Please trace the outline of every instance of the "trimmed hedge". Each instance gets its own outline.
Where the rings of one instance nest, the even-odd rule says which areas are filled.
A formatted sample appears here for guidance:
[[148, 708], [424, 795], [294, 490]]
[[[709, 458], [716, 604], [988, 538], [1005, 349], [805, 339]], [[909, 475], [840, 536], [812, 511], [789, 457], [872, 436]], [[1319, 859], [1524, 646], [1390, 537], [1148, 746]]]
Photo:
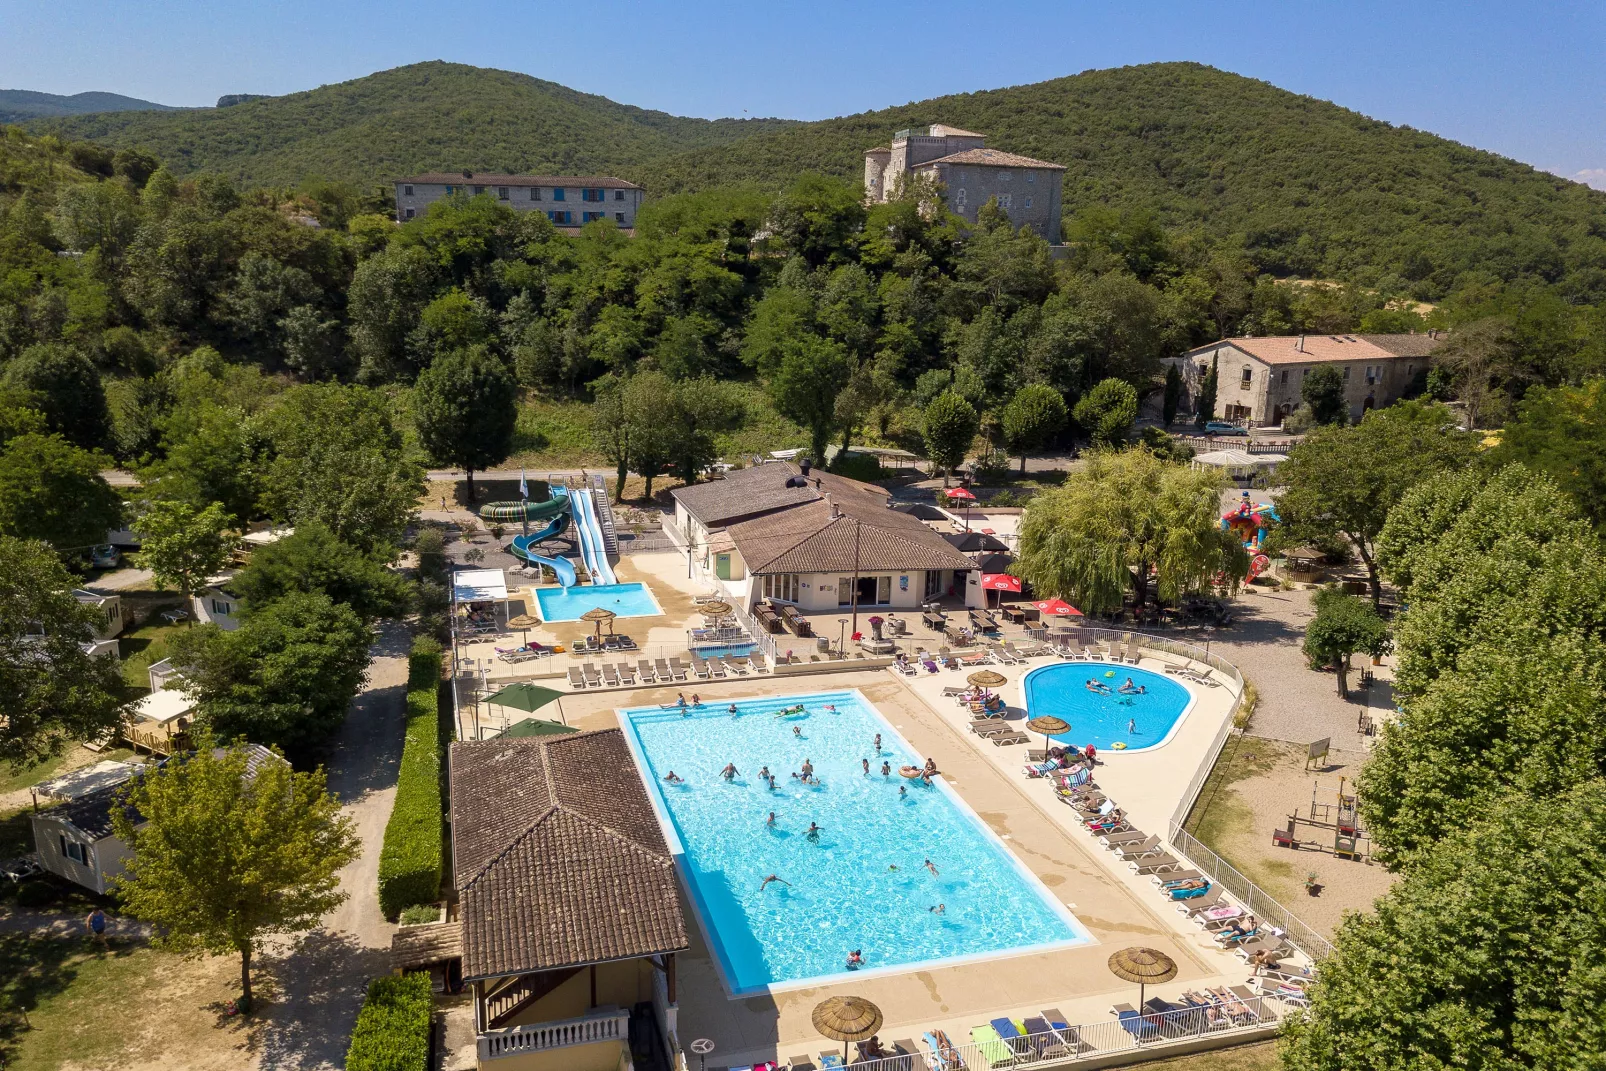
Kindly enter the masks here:
[[442, 877], [444, 824], [441, 784], [442, 750], [438, 702], [441, 649], [432, 639], [422, 637], [415, 639], [409, 662], [406, 738], [400, 764], [393, 810], [386, 827], [379, 863], [378, 890], [381, 909], [392, 920], [407, 906], [437, 901]]
[[412, 972], [400, 977], [389, 976], [373, 979], [355, 1024], [345, 1063], [346, 1071], [427, 1071], [430, 1063], [432, 1018], [431, 978], [427, 972]]

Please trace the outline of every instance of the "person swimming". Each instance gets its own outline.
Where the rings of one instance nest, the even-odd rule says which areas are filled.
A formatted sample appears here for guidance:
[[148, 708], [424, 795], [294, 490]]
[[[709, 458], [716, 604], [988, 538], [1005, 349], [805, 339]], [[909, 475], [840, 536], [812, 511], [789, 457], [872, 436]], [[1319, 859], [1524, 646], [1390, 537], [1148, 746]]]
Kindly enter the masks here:
[[776, 812], [770, 811], [766, 823], [767, 826], [772, 828], [776, 826], [777, 823]]
[[923, 866], [934, 876], [939, 876], [939, 871], [929, 858], [924, 860]]
[[807, 756], [802, 764], [801, 771], [805, 781], [813, 777], [814, 768], [810, 760]]
[[728, 782], [733, 781], [738, 774], [738, 770], [733, 763], [728, 763], [726, 767], [721, 771], [721, 777]]
[[691, 706], [695, 708], [703, 706], [699, 694], [693, 693]]
[[684, 694], [685, 693], [679, 693], [677, 699], [677, 706], [683, 709], [688, 706], [688, 702]]
[[807, 839], [813, 842], [818, 842], [822, 829], [816, 823], [811, 821], [810, 826], [806, 834]]
[[906, 786], [900, 784], [899, 789], [899, 793], [900, 799], [905, 799], [907, 796], [907, 791]]
[[801, 738], [802, 735], [800, 726], [793, 725], [792, 730], [795, 737]]
[[864, 964], [861, 950], [856, 949], [849, 952], [846, 961], [846, 969], [855, 970]]
[[758, 774], [758, 777], [762, 780], [771, 780], [772, 776], [766, 764], [761, 769]]
[[1135, 726], [1135, 718], [1133, 719], [1129, 719], [1128, 731], [1129, 735], [1135, 734], [1136, 729]]
[[831, 704], [827, 704], [823, 709], [827, 712], [836, 712], [837, 709], [835, 703]]
[[928, 908], [928, 911], [934, 914], [939, 915], [945, 914], [945, 903], [940, 903]]
[[667, 783], [671, 783], [680, 784], [685, 781], [672, 770], [671, 769], [663, 778]]
[[890, 761], [883, 761], [881, 768], [881, 773], [884, 779], [885, 778], [889, 777], [891, 772]]
[[882, 739], [881, 734], [877, 733], [874, 738], [873, 744], [876, 754], [879, 755], [882, 750]]
[[862, 763], [863, 775], [867, 777], [870, 775], [870, 765], [869, 760], [866, 758], [861, 760]]
[[759, 888], [759, 892], [763, 892], [770, 883], [778, 883], [786, 886], [791, 887], [790, 883], [780, 878], [775, 873], [767, 876], [763, 879]]
[[727, 709], [727, 712], [734, 717], [738, 714], [738, 707], [736, 703], [730, 703]]

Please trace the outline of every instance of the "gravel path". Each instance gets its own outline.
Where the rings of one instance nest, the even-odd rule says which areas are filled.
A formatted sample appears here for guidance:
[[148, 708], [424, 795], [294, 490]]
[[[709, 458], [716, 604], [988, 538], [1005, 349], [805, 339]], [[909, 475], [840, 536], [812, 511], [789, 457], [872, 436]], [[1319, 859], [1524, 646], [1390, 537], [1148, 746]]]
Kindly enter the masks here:
[[353, 701], [327, 766], [328, 788], [342, 801], [344, 813], [355, 821], [363, 854], [340, 874], [348, 899], [325, 918], [322, 927], [296, 940], [283, 942], [263, 957], [276, 989], [267, 1012], [258, 1065], [264, 1069], [337, 1069], [343, 1067], [351, 1030], [369, 979], [388, 972], [388, 949], [394, 926], [382, 917], [377, 900], [377, 866], [384, 828], [391, 811], [404, 731], [404, 704], [409, 636], [405, 628], [393, 623], [383, 626], [369, 668], [369, 682]]
[[[1357, 730], [1360, 713], [1370, 712], [1375, 722], [1394, 708], [1389, 666], [1372, 667], [1379, 680], [1369, 689], [1354, 687], [1360, 676], [1359, 663], [1351, 673], [1352, 690], [1349, 701], [1337, 697], [1334, 675], [1310, 670], [1301, 649], [1306, 625], [1313, 615], [1310, 591], [1262, 592], [1244, 595], [1234, 603], [1234, 626], [1210, 635], [1210, 650], [1238, 666], [1259, 693], [1259, 703], [1248, 731], [1254, 735], [1304, 744], [1329, 736], [1334, 749], [1365, 752], [1369, 744]], [[1188, 637], [1198, 643], [1203, 637]]]

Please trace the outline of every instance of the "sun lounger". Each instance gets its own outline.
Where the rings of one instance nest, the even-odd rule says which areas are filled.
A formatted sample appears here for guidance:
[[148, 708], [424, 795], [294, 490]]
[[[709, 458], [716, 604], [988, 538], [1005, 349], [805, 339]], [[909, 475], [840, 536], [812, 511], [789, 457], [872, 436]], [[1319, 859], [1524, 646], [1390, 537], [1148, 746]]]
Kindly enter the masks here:
[[1102, 847], [1112, 850], [1153, 842], [1157, 843], [1159, 839], [1134, 828], [1123, 832], [1105, 834], [1099, 837], [1099, 842]]
[[971, 1028], [970, 1036], [978, 1051], [989, 1067], [995, 1068], [1008, 1066], [1016, 1062], [1016, 1053], [1004, 1043], [996, 1029], [992, 1025]]
[[686, 680], [690, 672], [690, 668], [680, 657], [676, 656], [669, 659], [670, 669], [675, 680]]
[[601, 674], [604, 681], [608, 686], [616, 687], [620, 685], [620, 679], [613, 665], [609, 663], [604, 663], [601, 668]]
[[628, 662], [620, 662], [615, 667], [622, 682], [627, 685], [634, 685], [636, 682], [636, 674], [634, 669], [630, 666]]
[[643, 682], [648, 683], [655, 682], [657, 678], [654, 668], [649, 660], [643, 659], [637, 660], [638, 675]]
[[1166, 894], [1170, 900], [1178, 902], [1209, 897], [1217, 887], [1211, 882], [1204, 885], [1196, 886], [1181, 885], [1167, 890]]
[[568, 680], [571, 687], [578, 688], [585, 688], [585, 682], [579, 669], [571, 666], [567, 669], [568, 675]]
[[1178, 880], [1189, 880], [1200, 879], [1205, 876], [1200, 872], [1193, 869], [1163, 874], [1157, 874], [1153, 876], [1154, 883], [1163, 889], [1167, 883]]
[[1127, 645], [1126, 660], [1130, 663], [1135, 665], [1140, 663], [1141, 659], [1140, 647], [1136, 638], [1130, 638]]
[[1224, 891], [1218, 886], [1212, 886], [1209, 891], [1202, 895], [1178, 903], [1177, 908], [1180, 913], [1189, 918], [1193, 918], [1221, 902], [1224, 896]]
[[788, 1057], [787, 1064], [788, 1071], [817, 1071], [816, 1066], [811, 1059], [804, 1055]]
[[657, 658], [653, 662], [657, 678], [661, 681], [669, 681], [674, 679], [673, 673], [666, 659], [662, 658]]
[[1030, 743], [1032, 737], [1025, 733], [1015, 730], [1001, 734], [992, 734], [986, 737], [996, 746], [1006, 746]]
[[748, 671], [739, 661], [734, 661], [727, 658], [722, 661], [728, 673], [743, 676], [747, 675]]
[[1240, 943], [1233, 951], [1236, 955], [1247, 963], [1257, 954], [1265, 952], [1276, 954], [1284, 954], [1288, 948], [1287, 942], [1279, 935], [1265, 933]]
[[934, 1071], [965, 1071], [966, 1066], [960, 1054], [943, 1031], [937, 1030], [923, 1035], [923, 1039], [930, 1051]]
[[977, 735], [984, 736], [1017, 731], [1009, 723], [1001, 718], [988, 718], [984, 717], [974, 719], [969, 723], [968, 728]]
[[1112, 1007], [1112, 1012], [1116, 1017], [1120, 1026], [1139, 1041], [1159, 1037], [1159, 1029], [1136, 1009], [1127, 1004], [1119, 1004]]
[[710, 674], [709, 666], [705, 660], [693, 654], [690, 659], [691, 668], [695, 676], [700, 679], [707, 679]]
[[930, 673], [935, 674], [939, 672], [939, 668], [935, 661], [929, 659], [921, 660], [921, 665]]
[[820, 1061], [819, 1068], [823, 1071], [828, 1071], [828, 1069], [837, 1069], [845, 1067], [844, 1061], [840, 1055], [833, 1052], [822, 1052], [819, 1057]]
[[905, 660], [900, 661], [894, 661], [892, 668], [897, 672], [907, 677], [917, 677], [919, 672], [918, 668], [914, 664]]
[[1076, 1054], [1093, 1047], [1084, 1042], [1077, 1031], [1069, 1025], [1063, 1012], [1057, 1009], [1044, 1009], [1041, 1014], [1051, 1030]]
[[1246, 986], [1236, 986], [1226, 987], [1228, 992], [1239, 1001], [1250, 1020], [1257, 1022], [1263, 1018], [1260, 999]]
[[1108, 846], [1124, 859], [1132, 859], [1161, 850], [1159, 837], [1152, 835], [1138, 842], [1125, 841]]
[[[1245, 1024], [1259, 1021], [1260, 1016], [1256, 1010], [1258, 1003], [1251, 992], [1248, 1002], [1238, 996], [1236, 992], [1225, 987], [1215, 987], [1207, 990], [1208, 995], [1216, 998], [1222, 1011], [1236, 1023]], [[1242, 990], [1247, 993], [1248, 989]]]
[[1131, 862], [1128, 867], [1135, 873], [1141, 875], [1163, 873], [1180, 870], [1186, 865], [1166, 852], [1154, 855], [1150, 855]]
[[601, 673], [594, 664], [590, 662], [585, 662], [582, 667], [582, 671], [588, 686], [595, 687], [600, 686], [602, 681]]

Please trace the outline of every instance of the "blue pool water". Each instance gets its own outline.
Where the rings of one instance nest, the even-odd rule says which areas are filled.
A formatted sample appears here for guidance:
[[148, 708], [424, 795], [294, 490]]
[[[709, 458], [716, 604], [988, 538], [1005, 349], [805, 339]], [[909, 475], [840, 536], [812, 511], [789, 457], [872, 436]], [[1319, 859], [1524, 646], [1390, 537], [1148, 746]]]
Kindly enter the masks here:
[[714, 658], [745, 658], [752, 654], [757, 644], [747, 644], [695, 646], [692, 650], [694, 654], [705, 659]]
[[[740, 701], [734, 718], [720, 702], [686, 715], [654, 706], [621, 711], [623, 723], [732, 994], [796, 986], [844, 975], [847, 952], [861, 949], [866, 972], [1085, 943], [1089, 933], [1011, 854], [938, 777], [930, 787], [898, 776], [898, 767], [924, 763], [856, 690]], [[811, 759], [819, 786], [809, 787], [790, 777]], [[801, 702], [808, 711], [801, 717], [776, 717], [779, 712]], [[757, 774], [765, 764], [777, 778], [773, 793]], [[731, 761], [740, 773], [728, 784], [719, 773]], [[817, 842], [806, 836], [811, 821], [823, 827]], [[769, 874], [791, 883], [759, 888]], [[686, 783], [668, 784], [662, 779], [672, 769]], [[871, 759], [871, 776], [865, 777], [860, 759]], [[877, 756], [873, 742], [879, 732], [884, 750]], [[882, 761], [892, 764], [889, 778], [879, 772]], [[929, 858], [939, 871], [935, 876], [922, 865]]]
[[[1180, 683], [1166, 676], [1130, 666], [1093, 662], [1053, 664], [1030, 671], [1023, 682], [1028, 716], [1055, 715], [1070, 723], [1071, 729], [1055, 739], [1080, 747], [1091, 743], [1103, 752], [1119, 741], [1128, 750], [1141, 750], [1165, 743], [1191, 704], [1192, 696]], [[1096, 694], [1085, 688], [1089, 678], [1107, 686], [1113, 694], [1129, 678], [1148, 692], [1140, 695]], [[1135, 732], [1127, 731], [1130, 722], [1135, 722]]]
[[662, 612], [649, 590], [641, 582], [609, 585], [576, 585], [568, 588], [550, 587], [535, 590], [542, 617], [545, 621], [576, 621], [591, 608], [600, 607], [613, 611], [620, 618], [657, 615]]

